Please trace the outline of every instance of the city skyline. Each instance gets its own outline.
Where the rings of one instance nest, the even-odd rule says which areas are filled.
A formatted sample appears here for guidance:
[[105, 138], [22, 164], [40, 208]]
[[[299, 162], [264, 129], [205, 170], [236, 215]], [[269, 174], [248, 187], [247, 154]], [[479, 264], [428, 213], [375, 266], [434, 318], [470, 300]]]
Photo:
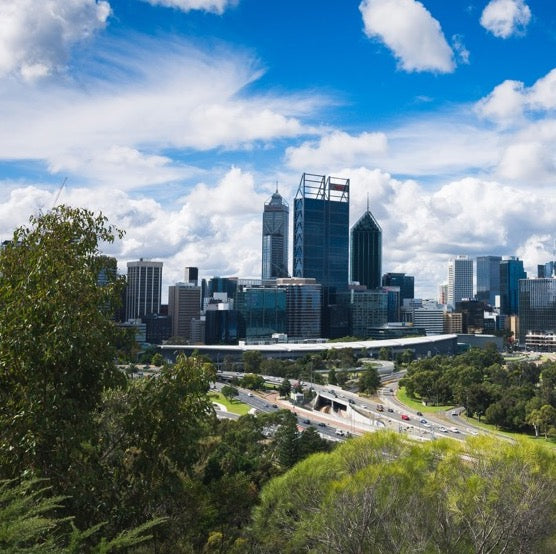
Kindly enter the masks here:
[[382, 271], [415, 275], [415, 296], [435, 299], [438, 285], [445, 282], [447, 261], [456, 256], [519, 256], [531, 276], [538, 265], [554, 259], [553, 215], [555, 211], [556, 67], [550, 55], [556, 48], [556, 10], [542, 0], [371, 0], [337, 3], [285, 0], [114, 0], [32, 1], [10, 4], [0, 23], [0, 240], [10, 239], [14, 228], [27, 223], [29, 218], [60, 203], [102, 211], [114, 225], [126, 231], [124, 239], [102, 250], [118, 260], [120, 273], [125, 273], [125, 262], [142, 258], [164, 262], [163, 289], [182, 280], [184, 266], [199, 267], [203, 276], [260, 277], [261, 265], [261, 215], [264, 203], [277, 188], [291, 206], [302, 172], [331, 175], [350, 180], [350, 228], [364, 212], [367, 198], [383, 231]]

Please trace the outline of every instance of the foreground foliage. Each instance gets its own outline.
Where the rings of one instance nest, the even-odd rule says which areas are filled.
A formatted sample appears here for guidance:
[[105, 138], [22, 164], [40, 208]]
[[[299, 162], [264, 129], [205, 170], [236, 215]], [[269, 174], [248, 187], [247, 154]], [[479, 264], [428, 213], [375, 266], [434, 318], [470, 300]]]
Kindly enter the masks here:
[[312, 456], [266, 486], [261, 495], [261, 504], [255, 511], [252, 535], [253, 551], [261, 553], [327, 552], [369, 554], [393, 552], [449, 553], [553, 552], [556, 544], [556, 456], [542, 448], [520, 443], [516, 445], [487, 438], [474, 438], [462, 444], [447, 439], [419, 445], [398, 435], [380, 432], [347, 442], [332, 453]]

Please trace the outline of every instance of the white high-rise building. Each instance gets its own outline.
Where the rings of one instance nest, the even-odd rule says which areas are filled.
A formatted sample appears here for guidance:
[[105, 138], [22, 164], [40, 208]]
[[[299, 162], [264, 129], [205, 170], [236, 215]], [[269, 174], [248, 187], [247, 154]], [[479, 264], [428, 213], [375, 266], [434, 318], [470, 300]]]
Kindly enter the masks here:
[[162, 272], [163, 262], [147, 261], [141, 259], [138, 261], [132, 262], [128, 262], [126, 305], [126, 320], [137, 319], [149, 314], [156, 314], [160, 313], [162, 277]]
[[467, 256], [460, 255], [449, 261], [448, 268], [448, 293], [447, 304], [455, 309], [456, 303], [464, 299], [473, 299], [473, 260]]

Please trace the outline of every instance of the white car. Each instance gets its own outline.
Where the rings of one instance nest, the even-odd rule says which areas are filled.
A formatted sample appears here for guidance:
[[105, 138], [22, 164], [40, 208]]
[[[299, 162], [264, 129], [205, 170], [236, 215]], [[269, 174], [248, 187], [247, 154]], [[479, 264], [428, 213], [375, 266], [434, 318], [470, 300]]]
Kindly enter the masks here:
[[438, 429], [438, 431], [445, 433], [449, 432], [448, 431], [448, 429], [446, 427], [442, 426], [441, 425]]
[[458, 428], [456, 427], [451, 427], [450, 430], [451, 431], [454, 433], [458, 433], [460, 432]]

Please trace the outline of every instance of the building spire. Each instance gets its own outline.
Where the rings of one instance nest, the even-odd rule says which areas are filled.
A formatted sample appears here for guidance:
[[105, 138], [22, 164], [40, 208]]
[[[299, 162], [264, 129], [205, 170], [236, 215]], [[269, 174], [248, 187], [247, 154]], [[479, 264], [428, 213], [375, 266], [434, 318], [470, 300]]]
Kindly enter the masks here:
[[369, 210], [369, 194], [367, 191], [367, 213]]
[[278, 180], [276, 180], [276, 194], [278, 194]]

